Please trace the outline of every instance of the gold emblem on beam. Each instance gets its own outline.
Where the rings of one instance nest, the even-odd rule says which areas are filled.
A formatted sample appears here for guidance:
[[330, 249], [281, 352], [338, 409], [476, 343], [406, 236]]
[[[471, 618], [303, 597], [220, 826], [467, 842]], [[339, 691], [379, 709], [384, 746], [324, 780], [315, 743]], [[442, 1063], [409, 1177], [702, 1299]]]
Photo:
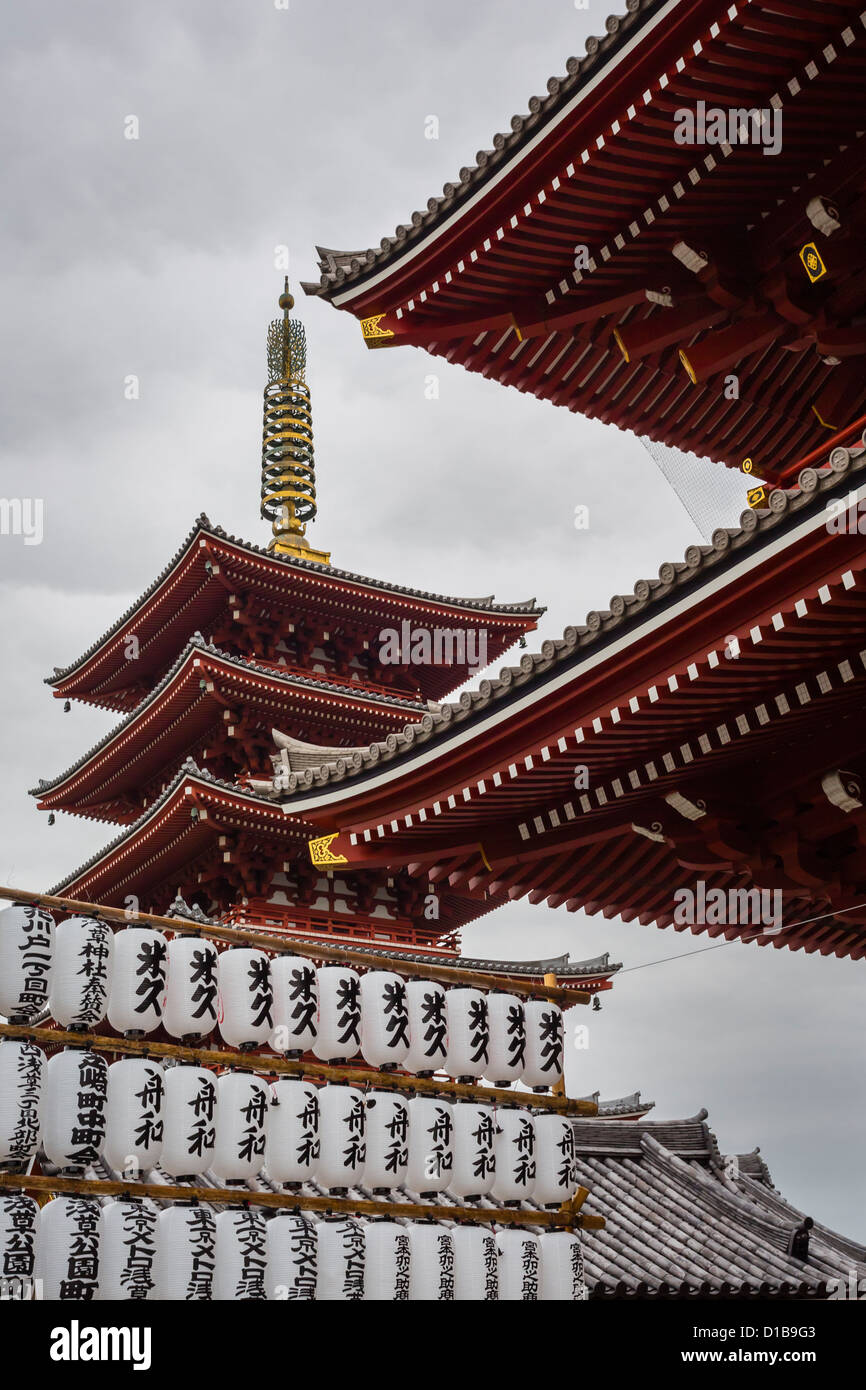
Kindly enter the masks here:
[[803, 246], [799, 253], [801, 261], [811, 282], [815, 282], [827, 273], [827, 268], [814, 242], [810, 242]]
[[384, 346], [388, 340], [395, 337], [393, 330], [379, 327], [381, 321], [386, 315], [382, 313], [362, 320], [361, 321], [362, 334], [367, 347], [372, 348]]
[[334, 833], [310, 840], [308, 846], [311, 860], [314, 866], [319, 868], [345, 864], [349, 861], [345, 856], [333, 854], [330, 849], [330, 845], [337, 838], [339, 831]]
[[[766, 498], [766, 489], [762, 486], [747, 491], [747, 501], [750, 508], [756, 509], [761, 508]], [[743, 462], [741, 466], [743, 473], [752, 473], [753, 465], [751, 458], [747, 458]]]

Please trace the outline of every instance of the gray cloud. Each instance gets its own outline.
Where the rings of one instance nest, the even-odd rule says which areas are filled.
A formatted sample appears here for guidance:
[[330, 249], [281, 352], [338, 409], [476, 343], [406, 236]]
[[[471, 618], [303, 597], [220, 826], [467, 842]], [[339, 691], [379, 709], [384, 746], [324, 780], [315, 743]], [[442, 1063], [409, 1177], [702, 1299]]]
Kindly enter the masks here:
[[[257, 505], [265, 330], [281, 286], [273, 248], [289, 244], [293, 280], [315, 278], [314, 243], [347, 248], [374, 244], [458, 173], [544, 82], [604, 24], [608, 3], [579, 12], [568, 0], [412, 0], [351, 4], [346, 0], [292, 0], [289, 13], [236, 0], [152, 0], [148, 5], [49, 2], [13, 9], [0, 67], [8, 112], [3, 148], [6, 210], [0, 280], [6, 311], [2, 496], [45, 499], [45, 543], [25, 548], [20, 537], [0, 537], [3, 662], [2, 878], [44, 888], [112, 837], [113, 829], [62, 817], [50, 831], [25, 795], [26, 787], [72, 763], [114, 720], [81, 707], [65, 717], [41, 678], [86, 648], [167, 562], [200, 509], [231, 531], [265, 542]], [[332, 549], [336, 564], [423, 588], [517, 599], [535, 594], [549, 609], [538, 638], [557, 634], [695, 540], [694, 526], [638, 441], [412, 351], [366, 353], [353, 318], [298, 296], [309, 339], [320, 505], [313, 542]], [[572, 1086], [617, 1095], [640, 1087], [667, 1117], [707, 1108], [726, 1151], [760, 1146], [783, 1192], [818, 1217], [864, 1238], [863, 1105], [859, 968], [855, 964], [737, 945], [622, 975], [591, 1024], [591, 1051], [572, 1057]], [[631, 967], [706, 945], [705, 939], [516, 905], [466, 931], [466, 949], [502, 956], [610, 952]], [[575, 505], [589, 506], [590, 530], [574, 530]], [[139, 116], [140, 140], [123, 139], [123, 119]], [[440, 140], [424, 140], [424, 119], [438, 115]], [[124, 379], [139, 376], [140, 399], [124, 400]], [[439, 375], [439, 399], [425, 400], [425, 379]]]

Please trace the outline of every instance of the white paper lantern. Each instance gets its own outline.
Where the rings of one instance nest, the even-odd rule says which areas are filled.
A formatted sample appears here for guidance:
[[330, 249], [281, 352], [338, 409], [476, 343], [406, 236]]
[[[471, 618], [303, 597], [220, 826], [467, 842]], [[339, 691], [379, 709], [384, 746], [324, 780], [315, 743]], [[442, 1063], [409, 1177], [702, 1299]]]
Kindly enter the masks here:
[[536, 1155], [536, 1180], [534, 1200], [544, 1206], [558, 1206], [573, 1196], [577, 1188], [576, 1156], [574, 1132], [571, 1120], [556, 1114], [549, 1113], [535, 1115]]
[[496, 1236], [488, 1229], [480, 1226], [462, 1225], [454, 1228], [451, 1233], [454, 1247], [455, 1265], [455, 1285], [454, 1296], [456, 1301], [497, 1301], [499, 1294], [498, 1259]]
[[355, 1057], [360, 1050], [360, 982], [358, 974], [346, 966], [321, 966], [317, 972], [318, 1003], [317, 1036], [313, 1044], [313, 1053], [324, 1061], [345, 1061]]
[[361, 1051], [367, 1063], [375, 1067], [392, 1067], [403, 1064], [409, 1051], [409, 1021], [406, 1000], [406, 983], [399, 975], [386, 971], [373, 970], [366, 973], [360, 982], [361, 1026]]
[[162, 1066], [156, 1060], [129, 1056], [112, 1063], [108, 1069], [108, 1105], [104, 1156], [109, 1166], [128, 1177], [137, 1178], [141, 1172], [151, 1169], [160, 1159], [163, 1145], [164, 1123], [163, 1109], [164, 1083]]
[[161, 933], [147, 927], [130, 926], [114, 935], [114, 959], [107, 1014], [110, 1024], [117, 1032], [130, 1035], [151, 1033], [161, 1024], [166, 992], [167, 970], [167, 941]]
[[6, 1191], [0, 1194], [0, 1298], [29, 1300], [36, 1271], [36, 1236], [39, 1207], [33, 1199], [20, 1193]]
[[155, 1262], [157, 1249], [158, 1211], [151, 1203], [139, 1200], [121, 1199], [107, 1203], [102, 1209], [100, 1223], [100, 1254], [98, 1299], [102, 1301], [145, 1300], [152, 1296], [155, 1285]]
[[470, 1081], [486, 1074], [489, 1060], [489, 1034], [486, 996], [479, 990], [466, 986], [455, 986], [447, 990], [446, 1004], [448, 1035], [448, 1052], [445, 1066], [450, 1075]]
[[271, 1084], [269, 1109], [266, 1121], [266, 1138], [265, 1161], [268, 1177], [276, 1183], [304, 1183], [313, 1177], [319, 1155], [319, 1111], [318, 1088], [298, 1077], [286, 1076]]
[[457, 1198], [476, 1197], [490, 1193], [495, 1177], [495, 1113], [491, 1106], [469, 1100], [460, 1100], [453, 1107], [454, 1132], [453, 1141], [453, 1168], [447, 1189]]
[[40, 1209], [37, 1237], [37, 1278], [42, 1280], [42, 1298], [47, 1301], [93, 1301], [98, 1293], [99, 1263], [100, 1206], [96, 1199], [78, 1196], [58, 1196]]
[[417, 979], [406, 981], [406, 1001], [409, 1024], [410, 1048], [404, 1060], [404, 1069], [418, 1075], [431, 1075], [446, 1065], [448, 1033], [445, 988], [436, 982]]
[[583, 1257], [579, 1239], [570, 1232], [557, 1230], [543, 1233], [540, 1238], [542, 1269], [540, 1297], [544, 1300], [581, 1301], [588, 1299], [588, 1290], [585, 1282]]
[[36, 1152], [40, 1131], [40, 1104], [45, 1056], [41, 1049], [31, 1042], [8, 1038], [0, 1041], [0, 1169], [8, 1164], [14, 1167], [27, 1164]]
[[536, 1169], [535, 1150], [535, 1132], [533, 1116], [526, 1110], [508, 1107], [499, 1107], [496, 1113], [497, 1131], [495, 1143], [496, 1169], [492, 1192], [497, 1201], [516, 1202], [531, 1199], [535, 1188]]
[[273, 1026], [273, 998], [270, 979], [270, 960], [264, 951], [242, 947], [226, 949], [219, 954], [218, 971], [220, 1002], [219, 1028], [223, 1039], [229, 1047], [242, 1048], [262, 1045], [268, 1042]]
[[406, 1180], [408, 1160], [408, 1136], [409, 1120], [408, 1101], [398, 1093], [381, 1090], [373, 1090], [367, 1094], [365, 1123], [366, 1161], [364, 1173], [365, 1186], [379, 1192], [402, 1186]]
[[107, 1090], [108, 1066], [103, 1056], [85, 1049], [65, 1049], [51, 1056], [44, 1067], [41, 1108], [42, 1146], [48, 1161], [60, 1168], [81, 1169], [96, 1163], [104, 1148], [107, 1117]]
[[438, 1223], [412, 1223], [409, 1227], [411, 1254], [410, 1277], [410, 1300], [415, 1301], [453, 1301], [455, 1296], [455, 1254], [451, 1231]]
[[383, 1220], [365, 1222], [365, 1291], [364, 1296], [366, 1301], [408, 1301], [410, 1294], [411, 1242], [407, 1228], [395, 1222]]
[[212, 1299], [215, 1264], [216, 1219], [212, 1211], [195, 1203], [175, 1203], [161, 1212], [159, 1217], [158, 1250], [156, 1265], [156, 1297], [161, 1301], [208, 1301]]
[[365, 1235], [363, 1222], [350, 1217], [318, 1222], [317, 1283], [316, 1300], [321, 1301], [361, 1301], [364, 1297]]
[[168, 977], [163, 1023], [168, 1034], [173, 1037], [193, 1039], [208, 1036], [216, 1026], [218, 1006], [217, 952], [212, 943], [192, 936], [180, 936], [172, 939], [168, 946]]
[[265, 1127], [269, 1096], [267, 1084], [259, 1077], [248, 1073], [231, 1070], [221, 1074], [217, 1080], [216, 1135], [212, 1166], [214, 1172], [222, 1181], [236, 1181], [252, 1178], [260, 1171], [264, 1163], [265, 1143]]
[[273, 1028], [268, 1043], [276, 1051], [289, 1056], [301, 1055], [312, 1049], [317, 1033], [318, 993], [315, 967], [312, 961], [302, 956], [281, 955], [270, 961], [270, 966], [273, 1001]]
[[94, 1028], [105, 1017], [112, 977], [113, 933], [108, 924], [97, 919], [75, 916], [64, 921], [56, 928], [54, 960], [50, 976], [49, 1007], [52, 1016], [61, 1027], [72, 1029]]
[[50, 976], [55, 948], [55, 924], [50, 912], [32, 905], [16, 903], [0, 912], [0, 1013], [14, 1023], [30, 1022], [48, 1006]]
[[495, 1086], [507, 1086], [521, 1077], [525, 1063], [525, 1015], [523, 1002], [516, 996], [505, 992], [495, 991], [487, 995], [489, 1035], [489, 1074]]
[[267, 1221], [262, 1211], [254, 1208], [223, 1210], [216, 1218], [216, 1265], [213, 1296], [217, 1301], [264, 1301], [266, 1297], [267, 1245], [266, 1231]]
[[413, 1193], [424, 1195], [445, 1191], [448, 1187], [453, 1169], [454, 1106], [445, 1100], [427, 1096], [414, 1096], [408, 1102], [409, 1126], [408, 1159], [406, 1173], [406, 1186]]
[[191, 1177], [201, 1174], [211, 1167], [214, 1154], [217, 1094], [215, 1079], [211, 1071], [197, 1066], [184, 1064], [167, 1069], [164, 1075], [163, 1118], [163, 1144], [160, 1165], [172, 1177]]
[[499, 1230], [497, 1234], [499, 1261], [499, 1301], [537, 1301], [541, 1295], [541, 1250], [539, 1237], [526, 1230], [517, 1227]]
[[356, 1087], [329, 1083], [319, 1089], [319, 1128], [320, 1150], [315, 1172], [316, 1182], [327, 1188], [341, 1190], [363, 1182], [366, 1156], [365, 1133], [365, 1107], [363, 1093]]
[[290, 1301], [313, 1300], [316, 1295], [317, 1269], [317, 1237], [316, 1222], [301, 1214], [283, 1210], [267, 1223], [267, 1264], [266, 1287], [268, 1300]]
[[543, 1091], [554, 1086], [563, 1076], [563, 1022], [562, 1013], [558, 1006], [545, 1000], [529, 1000], [524, 1005], [526, 1033], [526, 1063], [521, 1078], [524, 1084], [537, 1091]]

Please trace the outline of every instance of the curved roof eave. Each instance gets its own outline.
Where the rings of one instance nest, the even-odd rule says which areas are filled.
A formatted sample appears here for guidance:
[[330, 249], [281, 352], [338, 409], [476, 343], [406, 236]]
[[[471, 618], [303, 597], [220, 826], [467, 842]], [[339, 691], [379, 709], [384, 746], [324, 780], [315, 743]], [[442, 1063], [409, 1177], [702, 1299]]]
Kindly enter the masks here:
[[573, 113], [599, 82], [610, 77], [614, 68], [632, 52], [649, 28], [668, 16], [683, 0], [626, 0], [625, 13], [608, 15], [603, 38], [588, 37], [585, 58], [569, 57], [565, 75], [548, 79], [546, 97], [530, 97], [528, 114], [512, 116], [508, 133], [497, 132], [492, 138], [493, 149], [479, 151], [474, 166], [461, 169], [457, 182], [445, 184], [442, 196], [429, 199], [426, 212], [414, 211], [408, 224], [399, 224], [393, 236], [385, 236], [378, 247], [359, 252], [341, 252], [318, 246], [320, 282], [300, 282], [306, 294], [347, 300], [362, 294], [427, 248], [451, 222], [459, 221], [487, 191], [513, 170], [551, 130]]
[[192, 548], [197, 536], [206, 535], [259, 557], [266, 558], [291, 570], [314, 573], [319, 577], [357, 585], [366, 588], [452, 609], [464, 609], [475, 615], [492, 614], [501, 618], [529, 618], [534, 620], [543, 615], [545, 608], [537, 606], [534, 597], [513, 603], [495, 603], [492, 596], [475, 598], [448, 596], [415, 589], [290, 556], [277, 555], [267, 549], [233, 536], [214, 523], [202, 512], [173, 557], [136, 601], [83, 653], [66, 667], [56, 667], [52, 675], [45, 678], [44, 683], [53, 686], [59, 685], [87, 663], [124, 629], [131, 619], [139, 613], [164, 584]]
[[522, 656], [520, 667], [504, 667], [498, 679], [481, 681], [476, 690], [464, 691], [457, 704], [443, 703], [438, 714], [426, 714], [419, 724], [362, 749], [346, 749], [343, 759], [279, 778], [274, 788], [286, 812], [347, 802], [416, 770], [439, 755], [434, 742], [449, 752], [457, 742], [464, 743], [506, 718], [517, 706], [525, 709], [596, 665], [615, 650], [701, 602], [707, 585], [723, 586], [759, 564], [771, 546], [779, 550], [824, 525], [827, 501], [855, 483], [866, 498], [866, 448], [860, 446], [857, 454], [834, 449], [834, 456], [849, 455], [844, 468], [803, 469], [801, 484], [808, 473], [808, 486], [773, 491], [766, 510], [743, 512], [740, 528], [718, 528], [710, 545], [687, 547], [685, 563], [662, 565], [659, 580], [637, 581], [633, 595], [614, 595], [609, 613], [590, 612], [586, 626], [566, 628], [563, 639], [543, 642], [540, 652]]

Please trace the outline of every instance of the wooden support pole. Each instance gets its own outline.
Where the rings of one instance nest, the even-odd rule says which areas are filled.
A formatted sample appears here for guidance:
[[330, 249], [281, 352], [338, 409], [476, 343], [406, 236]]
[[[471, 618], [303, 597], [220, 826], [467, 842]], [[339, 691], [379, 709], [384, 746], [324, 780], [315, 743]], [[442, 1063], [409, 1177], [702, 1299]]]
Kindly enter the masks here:
[[544, 1227], [555, 1229], [582, 1223], [580, 1216], [574, 1224], [562, 1211], [531, 1211], [512, 1208], [495, 1209], [334, 1197], [313, 1197], [300, 1194], [253, 1191], [246, 1188], [214, 1188], [203, 1186], [181, 1185], [0, 1173], [0, 1187], [33, 1193], [54, 1193], [112, 1197], [148, 1197], [158, 1201], [182, 1201], [197, 1200], [209, 1204], [250, 1204], [269, 1208], [307, 1211], [323, 1214], [386, 1216], [392, 1219], [466, 1221], [485, 1224]]
[[465, 1083], [380, 1071], [374, 1068], [284, 1058], [274, 1054], [195, 1048], [140, 1039], [130, 1039], [87, 1032], [70, 1032], [24, 1024], [0, 1024], [0, 1037], [32, 1041], [42, 1046], [86, 1046], [96, 1051], [128, 1055], [175, 1058], [202, 1066], [239, 1068], [263, 1074], [292, 1075], [370, 1085], [377, 1088], [469, 1099], [549, 1110], [569, 1116], [595, 1116], [598, 1106], [593, 1101], [566, 1098], [564, 1093], [547, 1095], [524, 1091], [478, 1086]]
[[[552, 1092], [554, 1096], [565, 1097], [564, 1059], [563, 1055], [563, 1072], [558, 1081], [555, 1082], [552, 1088]], [[544, 974], [544, 984], [552, 988], [556, 988], [558, 983], [556, 974], [551, 972]]]
[[593, 995], [587, 991], [553, 988], [542, 983], [530, 985], [506, 973], [480, 972], [454, 967], [432, 965], [367, 952], [350, 947], [331, 947], [318, 942], [306, 942], [275, 932], [254, 932], [217, 925], [203, 925], [184, 918], [173, 918], [142, 912], [130, 915], [123, 909], [40, 893], [0, 886], [0, 900], [37, 905], [60, 911], [100, 917], [126, 926], [144, 923], [165, 931], [194, 935], [257, 948], [276, 953], [306, 954], [318, 960], [352, 964], [374, 969], [387, 969], [408, 977], [434, 980], [446, 984], [467, 984], [484, 990], [502, 988], [523, 997], [535, 997], [548, 999], [566, 1009], [576, 1004], [589, 1004]]

